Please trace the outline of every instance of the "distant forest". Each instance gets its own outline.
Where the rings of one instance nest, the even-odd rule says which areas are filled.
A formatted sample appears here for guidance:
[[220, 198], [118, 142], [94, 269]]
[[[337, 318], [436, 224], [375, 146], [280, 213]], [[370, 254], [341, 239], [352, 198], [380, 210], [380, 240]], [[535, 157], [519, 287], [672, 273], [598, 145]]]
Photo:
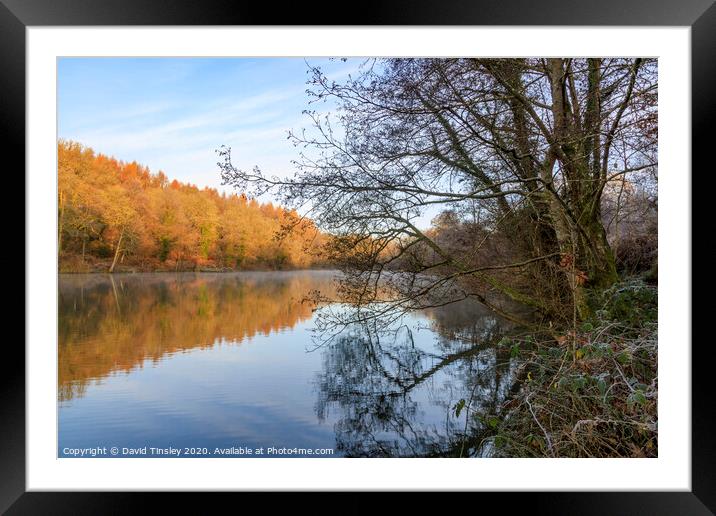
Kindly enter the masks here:
[[234, 194], [227, 195], [210, 188], [201, 188], [169, 179], [161, 172], [153, 173], [146, 167], [135, 162], [127, 163], [97, 153], [77, 142], [59, 141], [58, 146], [58, 243], [60, 272], [241, 269], [283, 269], [325, 266], [318, 255], [325, 238], [310, 221], [301, 219], [296, 212]]

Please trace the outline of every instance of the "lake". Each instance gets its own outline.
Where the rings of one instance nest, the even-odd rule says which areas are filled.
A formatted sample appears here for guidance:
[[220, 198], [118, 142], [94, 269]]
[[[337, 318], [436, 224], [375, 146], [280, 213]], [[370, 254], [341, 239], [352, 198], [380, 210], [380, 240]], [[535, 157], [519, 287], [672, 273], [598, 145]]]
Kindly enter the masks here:
[[[327, 309], [348, 309], [340, 305], [320, 306], [306, 298], [314, 290], [333, 298], [337, 273], [329, 271], [115, 274], [59, 275], [58, 372], [58, 456], [63, 457], [432, 457], [483, 456], [490, 453], [488, 420], [510, 390], [515, 369], [509, 350], [496, 344], [507, 326], [478, 303], [468, 301], [406, 315], [386, 330], [375, 332], [365, 325], [349, 325], [330, 339], [316, 329], [316, 318]], [[454, 407], [463, 398], [470, 407], [456, 415]]]

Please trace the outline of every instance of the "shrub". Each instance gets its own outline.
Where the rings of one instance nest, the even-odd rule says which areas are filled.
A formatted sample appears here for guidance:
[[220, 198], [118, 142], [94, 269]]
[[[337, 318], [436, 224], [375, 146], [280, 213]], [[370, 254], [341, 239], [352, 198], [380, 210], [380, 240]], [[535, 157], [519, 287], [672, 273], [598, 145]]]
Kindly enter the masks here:
[[594, 318], [564, 335], [544, 335], [540, 338], [531, 337], [528, 345], [510, 348], [521, 360], [520, 372], [521, 388], [502, 405], [499, 420], [484, 445], [495, 456], [606, 457], [653, 457], [657, 455], [658, 434], [657, 413], [658, 378], [657, 371], [657, 289], [636, 279], [616, 285], [594, 297], [601, 305]]

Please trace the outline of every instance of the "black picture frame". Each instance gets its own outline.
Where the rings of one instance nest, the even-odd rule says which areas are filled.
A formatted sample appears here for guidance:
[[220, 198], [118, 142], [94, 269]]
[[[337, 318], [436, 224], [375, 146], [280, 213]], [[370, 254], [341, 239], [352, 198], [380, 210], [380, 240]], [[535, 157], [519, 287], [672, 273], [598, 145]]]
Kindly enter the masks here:
[[[350, 16], [339, 14], [337, 5], [320, 2], [282, 7], [267, 3], [214, 0], [193, 1], [183, 0], [0, 0], [0, 117], [5, 155], [19, 158], [15, 170], [25, 169], [25, 31], [28, 26], [99, 25], [504, 25], [530, 25], [691, 26], [692, 115], [692, 168], [702, 174], [712, 169], [712, 113], [716, 113], [716, 8], [713, 0], [550, 0], [538, 2], [527, 0], [475, 1], [443, 0], [439, 2], [420, 1], [365, 2], [349, 6]], [[716, 509], [714, 461], [716, 447], [710, 431], [714, 422], [711, 395], [710, 339], [692, 341], [692, 492], [551, 493], [480, 493], [480, 506], [490, 498], [509, 498], [509, 507], [525, 504], [532, 513], [609, 514], [712, 514]], [[146, 508], [146, 496], [160, 497], [161, 504], [177, 504], [186, 512], [207, 512], [206, 495], [197, 500], [180, 493], [145, 494], [141, 496], [131, 493], [25, 492], [25, 353], [16, 341], [6, 343], [0, 407], [0, 511], [15, 514], [103, 514], [133, 512]], [[341, 511], [364, 512], [372, 507], [365, 493], [352, 493], [340, 503]], [[414, 496], [404, 506], [423, 504], [421, 496]], [[18, 179], [13, 189], [25, 191], [24, 181]], [[692, 255], [692, 267], [698, 267], [697, 255]], [[283, 497], [271, 495], [272, 505]], [[265, 498], [250, 501], [263, 505]], [[216, 503], [226, 503], [225, 494]], [[10, 265], [16, 267], [16, 257]]]

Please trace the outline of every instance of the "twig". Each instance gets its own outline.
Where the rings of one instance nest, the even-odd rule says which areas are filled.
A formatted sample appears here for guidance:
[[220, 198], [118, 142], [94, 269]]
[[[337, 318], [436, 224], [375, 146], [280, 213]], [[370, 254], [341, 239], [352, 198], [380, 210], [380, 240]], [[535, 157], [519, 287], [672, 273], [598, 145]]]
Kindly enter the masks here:
[[545, 437], [546, 441], [550, 454], [550, 455], [554, 457], [554, 454], [550, 437], [545, 429], [539, 421], [534, 412], [532, 408], [531, 404], [529, 400], [531, 393], [525, 400], [531, 413], [534, 420], [542, 431]]

